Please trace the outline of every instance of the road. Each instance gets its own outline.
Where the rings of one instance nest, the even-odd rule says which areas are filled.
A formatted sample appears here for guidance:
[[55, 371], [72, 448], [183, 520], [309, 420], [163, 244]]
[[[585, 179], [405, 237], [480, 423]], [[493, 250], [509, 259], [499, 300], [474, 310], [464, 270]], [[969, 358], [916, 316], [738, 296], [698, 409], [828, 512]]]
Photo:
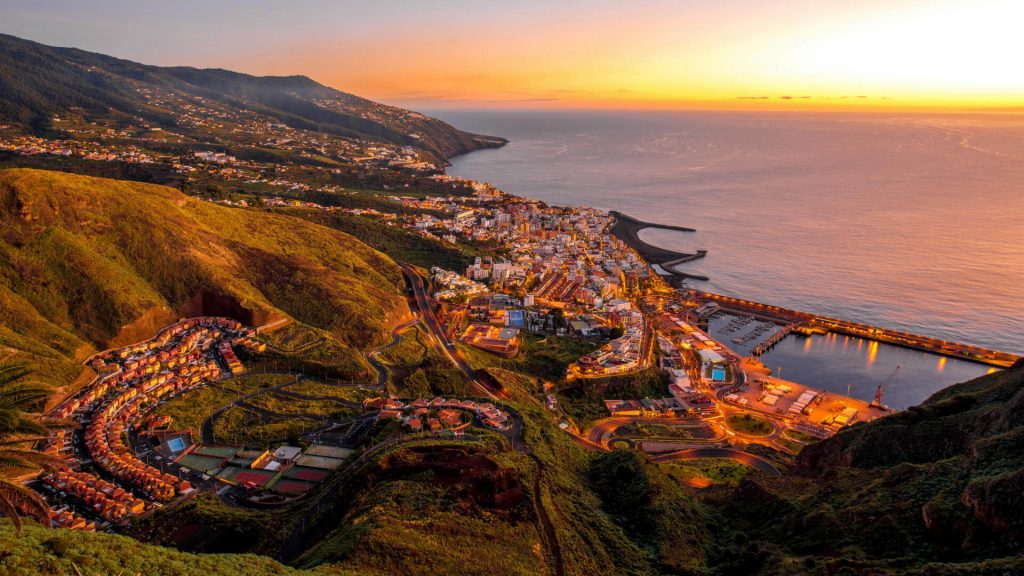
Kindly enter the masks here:
[[[612, 434], [619, 428], [633, 423], [642, 424], [656, 424], [683, 427], [703, 428], [716, 432], [715, 428], [706, 424], [703, 419], [695, 418], [681, 418], [630, 416], [614, 416], [594, 421], [591, 426], [585, 433], [585, 438], [591, 443], [607, 449]], [[711, 438], [677, 439], [681, 444], [689, 443], [700, 444], [719, 442], [724, 439], [724, 434], [717, 434]], [[644, 438], [648, 440], [667, 440], [656, 438]]]
[[763, 472], [773, 475], [782, 475], [781, 471], [769, 461], [758, 456], [743, 451], [727, 448], [713, 448], [709, 447], [690, 449], [652, 456], [652, 461], [661, 463], [666, 462], [704, 458], [723, 458], [740, 462]]
[[377, 372], [377, 386], [380, 390], [385, 391], [388, 381], [389, 370], [387, 366], [379, 360], [379, 355], [385, 351], [395, 346], [401, 341], [402, 333], [419, 322], [419, 318], [414, 318], [395, 327], [391, 333], [391, 341], [365, 354], [367, 361], [374, 367]]
[[425, 327], [428, 338], [427, 339], [441, 356], [446, 358], [461, 371], [479, 392], [483, 396], [496, 401], [505, 398], [505, 394], [484, 380], [461, 356], [441, 326], [430, 303], [423, 279], [417, 271], [411, 267], [403, 264], [401, 268], [408, 284], [413, 290], [416, 312], [419, 317], [421, 325]]

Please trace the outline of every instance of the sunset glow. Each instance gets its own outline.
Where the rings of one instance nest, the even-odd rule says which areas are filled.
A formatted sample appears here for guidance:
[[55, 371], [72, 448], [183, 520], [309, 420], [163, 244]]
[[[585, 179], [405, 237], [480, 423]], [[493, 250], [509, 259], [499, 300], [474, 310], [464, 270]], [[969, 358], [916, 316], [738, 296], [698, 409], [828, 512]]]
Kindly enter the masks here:
[[[256, 74], [305, 74], [332, 86], [394, 104], [463, 107], [751, 108], [932, 107], [1010, 107], [1023, 105], [1024, 71], [1015, 60], [1024, 50], [1024, 37], [1016, 31], [1024, 16], [1024, 4], [1007, 0], [858, 2], [788, 0], [783, 2], [664, 2], [492, 3], [438, 2], [374, 4], [373, 12], [360, 3], [307, 2], [300, 10], [272, 3], [203, 5], [203, 21], [178, 26], [200, 6], [185, 2], [160, 14], [125, 3], [48, 3], [51, 13], [42, 15], [37, 2], [6, 10], [3, 32], [21, 34], [44, 42], [137, 57], [152, 64], [229, 68]], [[60, 33], [41, 25], [57, 15], [84, 23]]]

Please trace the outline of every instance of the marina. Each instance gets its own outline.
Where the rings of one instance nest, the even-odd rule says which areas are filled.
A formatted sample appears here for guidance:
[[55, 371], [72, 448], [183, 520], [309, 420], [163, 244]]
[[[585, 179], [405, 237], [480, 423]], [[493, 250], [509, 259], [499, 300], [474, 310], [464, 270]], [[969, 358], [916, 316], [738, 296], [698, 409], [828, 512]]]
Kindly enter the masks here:
[[[893, 408], [903, 409], [920, 403], [933, 393], [951, 384], [966, 381], [996, 370], [977, 363], [857, 337], [835, 333], [805, 335], [780, 327], [768, 341], [781, 335], [768, 351], [763, 352], [757, 360], [775, 376], [822, 390], [837, 395], [845, 395], [867, 402], [876, 393], [878, 384], [883, 383], [896, 367], [900, 365], [900, 372], [884, 390], [884, 403]], [[729, 342], [736, 332], [725, 332], [739, 317], [726, 313], [718, 313], [709, 320], [709, 334], [716, 339]], [[742, 356], [754, 356], [753, 349], [759, 344], [751, 342], [746, 345], [731, 344], [733, 351]]]

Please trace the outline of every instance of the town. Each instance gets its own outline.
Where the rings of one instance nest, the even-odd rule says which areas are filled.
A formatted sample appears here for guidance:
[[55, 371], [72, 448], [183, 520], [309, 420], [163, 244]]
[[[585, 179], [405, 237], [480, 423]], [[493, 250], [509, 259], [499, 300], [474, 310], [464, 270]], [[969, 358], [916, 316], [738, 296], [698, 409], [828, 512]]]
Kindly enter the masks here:
[[[220, 317], [201, 317], [182, 320], [164, 328], [150, 340], [93, 355], [86, 363], [97, 373], [93, 381], [52, 409], [48, 415], [61, 421], [77, 422], [75, 426], [54, 428], [44, 444], [43, 451], [64, 460], [65, 466], [40, 476], [32, 485], [51, 501], [53, 526], [94, 532], [98, 526], [110, 532], [163, 507], [192, 497], [203, 491], [216, 493], [234, 506], [280, 504], [309, 491], [341, 467], [352, 452], [352, 433], [342, 435], [348, 442], [328, 441], [341, 425], [333, 422], [309, 436], [318, 439], [305, 446], [232, 446], [199, 442], [199, 431], [176, 429], [169, 417], [152, 415], [154, 411], [171, 399], [187, 395], [198, 388], [246, 373], [234, 350], [241, 348], [257, 355], [267, 349], [253, 328], [244, 327], [237, 321]], [[352, 420], [367, 423], [398, 422], [407, 433], [444, 434], [461, 439], [474, 425], [508, 435], [515, 419], [509, 412], [490, 403], [450, 398], [421, 399], [404, 402], [377, 396], [362, 401], [363, 414]], [[367, 429], [348, 421], [349, 428]]]

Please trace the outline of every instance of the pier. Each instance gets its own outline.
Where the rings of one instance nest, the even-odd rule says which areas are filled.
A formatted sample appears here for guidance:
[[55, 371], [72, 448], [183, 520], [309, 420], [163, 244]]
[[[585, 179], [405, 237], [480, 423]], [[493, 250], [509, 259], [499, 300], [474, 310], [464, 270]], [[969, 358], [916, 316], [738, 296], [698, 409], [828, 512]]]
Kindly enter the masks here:
[[789, 329], [807, 333], [822, 332], [835, 332], [961, 359], [1000, 368], [1008, 368], [1022, 358], [1018, 355], [997, 351], [973, 345], [953, 342], [891, 329], [824, 316], [697, 290], [689, 290], [688, 298], [700, 304], [716, 302], [724, 312], [751, 315], [787, 324]]
[[763, 342], [754, 347], [752, 351], [752, 355], [759, 356], [769, 351], [772, 347], [787, 336], [801, 324], [798, 323], [789, 323], [780, 330], [776, 332]]

